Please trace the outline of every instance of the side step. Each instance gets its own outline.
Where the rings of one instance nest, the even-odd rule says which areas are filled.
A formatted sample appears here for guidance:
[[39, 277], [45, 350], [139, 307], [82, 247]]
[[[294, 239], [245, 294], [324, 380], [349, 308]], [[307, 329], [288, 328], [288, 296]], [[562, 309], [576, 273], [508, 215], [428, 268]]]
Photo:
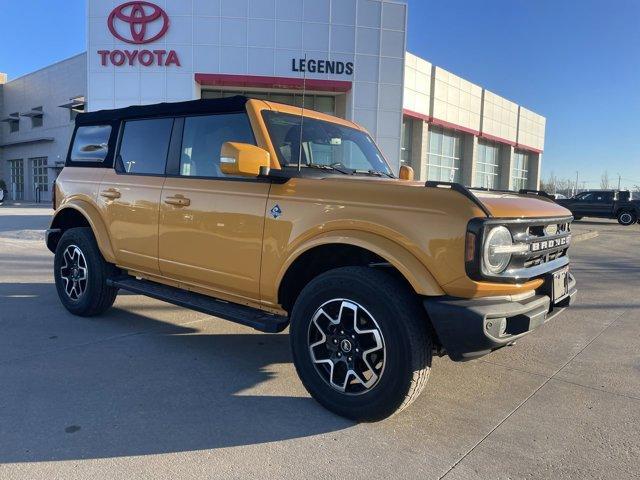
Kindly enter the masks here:
[[260, 331], [268, 333], [278, 333], [284, 330], [289, 324], [288, 318], [271, 314], [249, 307], [223, 301], [197, 293], [128, 276], [111, 278], [107, 280], [107, 285], [140, 294], [203, 313], [248, 326]]

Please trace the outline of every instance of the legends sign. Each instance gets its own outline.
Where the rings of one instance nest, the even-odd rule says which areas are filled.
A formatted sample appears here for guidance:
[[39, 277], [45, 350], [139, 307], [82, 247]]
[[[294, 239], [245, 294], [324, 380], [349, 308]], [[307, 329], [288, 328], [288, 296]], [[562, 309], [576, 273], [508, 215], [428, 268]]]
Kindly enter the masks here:
[[294, 58], [292, 61], [292, 72], [327, 74], [344, 75], [353, 75], [354, 71], [354, 66], [353, 62], [347, 62], [327, 60], [305, 59], [298, 59]]

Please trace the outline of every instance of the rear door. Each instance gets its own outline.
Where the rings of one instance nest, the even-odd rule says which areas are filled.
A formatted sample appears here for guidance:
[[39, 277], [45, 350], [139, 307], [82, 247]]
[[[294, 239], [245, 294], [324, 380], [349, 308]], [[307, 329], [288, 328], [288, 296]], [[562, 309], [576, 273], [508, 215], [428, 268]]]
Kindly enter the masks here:
[[118, 265], [151, 274], [159, 274], [158, 257], [158, 222], [160, 197], [165, 178], [166, 165], [174, 121], [173, 118], [127, 120], [121, 127], [114, 169], [110, 169], [103, 178], [98, 194], [98, 201], [109, 232]]
[[584, 195], [579, 201], [575, 203], [575, 213], [580, 216], [603, 217], [609, 217], [611, 214], [613, 206], [613, 192], [591, 192]]
[[236, 297], [253, 300], [259, 300], [259, 281], [265, 209], [271, 182], [257, 178], [234, 178], [224, 175], [220, 168], [220, 156], [222, 144], [228, 141], [256, 144], [246, 112], [194, 116], [176, 120], [176, 129], [182, 131], [179, 151], [170, 163], [160, 206], [159, 261], [162, 274], [175, 280]]

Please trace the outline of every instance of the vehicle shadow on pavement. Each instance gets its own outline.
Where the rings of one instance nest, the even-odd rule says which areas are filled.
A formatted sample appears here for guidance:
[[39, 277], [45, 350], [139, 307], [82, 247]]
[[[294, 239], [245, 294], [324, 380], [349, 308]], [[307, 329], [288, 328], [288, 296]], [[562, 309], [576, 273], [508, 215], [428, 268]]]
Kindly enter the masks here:
[[183, 452], [248, 445], [299, 438], [345, 429], [354, 424], [325, 410], [309, 397], [287, 367], [286, 378], [279, 378], [279, 364], [291, 363], [288, 335], [252, 334], [250, 329], [227, 328], [248, 333], [212, 334], [210, 328], [215, 319], [182, 326], [116, 308], [98, 318], [87, 319], [71, 316], [58, 302], [53, 284], [0, 284], [0, 324], [5, 332], [0, 348], [7, 348], [0, 361], [0, 463], [87, 459]]

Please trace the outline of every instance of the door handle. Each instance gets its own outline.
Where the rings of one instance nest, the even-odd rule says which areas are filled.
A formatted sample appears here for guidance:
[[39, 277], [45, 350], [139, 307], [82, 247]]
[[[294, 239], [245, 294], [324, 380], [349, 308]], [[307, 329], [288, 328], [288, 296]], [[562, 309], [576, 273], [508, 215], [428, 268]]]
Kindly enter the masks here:
[[190, 205], [190, 199], [182, 196], [181, 195], [177, 195], [175, 196], [167, 197], [164, 201], [165, 203], [176, 206], [185, 207]]
[[100, 195], [101, 196], [105, 198], [113, 200], [117, 199], [121, 197], [121, 193], [118, 190], [111, 188], [101, 192]]

